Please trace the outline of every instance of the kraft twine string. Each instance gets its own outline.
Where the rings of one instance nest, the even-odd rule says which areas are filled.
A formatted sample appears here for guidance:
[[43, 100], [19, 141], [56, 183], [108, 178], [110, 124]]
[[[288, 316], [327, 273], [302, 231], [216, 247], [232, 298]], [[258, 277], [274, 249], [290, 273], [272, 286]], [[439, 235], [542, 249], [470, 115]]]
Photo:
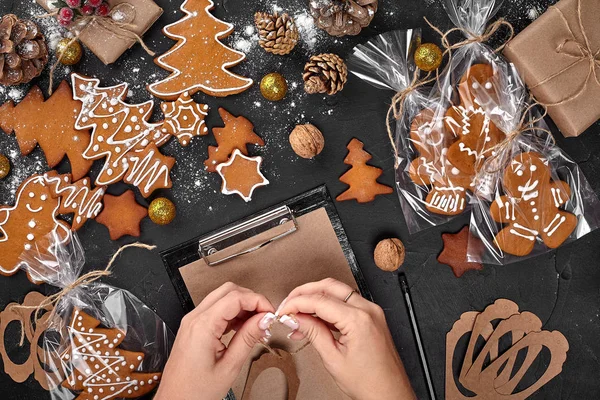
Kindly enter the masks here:
[[[556, 6], [549, 7], [558, 13], [566, 28], [571, 36], [571, 39], [566, 39], [557, 47], [556, 52], [563, 55], [576, 59], [575, 61], [552, 75], [530, 87], [533, 90], [552, 81], [556, 78], [567, 72], [581, 63], [587, 61], [589, 62], [589, 68], [586, 78], [578, 88], [576, 92], [566, 97], [559, 101], [551, 103], [543, 102], [539, 103], [547, 107], [563, 105], [581, 96], [587, 90], [589, 82], [593, 78], [600, 88], [600, 48], [594, 53], [582, 20], [581, 0], [577, 1], [577, 21], [583, 37], [583, 43], [577, 39], [564, 13]], [[567, 51], [564, 47], [569, 43], [575, 43], [580, 53], [574, 54]]]
[[[78, 40], [84, 30], [90, 26], [97, 25], [111, 33], [118, 38], [124, 40], [132, 39], [136, 40], [149, 55], [153, 57], [155, 54], [145, 43], [141, 36], [131, 30], [137, 26], [129, 23], [121, 23], [114, 21], [113, 16], [114, 8], [109, 15], [104, 17], [98, 16], [86, 16], [78, 17], [75, 21], [77, 28], [77, 33], [69, 42], [65, 49], [69, 47]], [[52, 95], [53, 91], [54, 74], [56, 69], [60, 64], [64, 56], [64, 50], [57, 53], [58, 57], [50, 69], [49, 78], [49, 95]], [[59, 14], [57, 9], [56, 11], [38, 16], [37, 18], [52, 18]], [[134, 6], [128, 3], [122, 3], [118, 6], [126, 6], [134, 9]]]
[[[14, 304], [9, 308], [16, 311], [23, 310], [34, 310], [34, 323], [38, 322], [40, 311], [47, 308], [53, 307], [50, 313], [49, 320], [55, 315], [56, 309], [55, 305], [59, 303], [65, 296], [78, 287], [82, 285], [87, 285], [92, 283], [103, 277], [110, 276], [112, 273], [111, 269], [117, 259], [124, 250], [131, 248], [140, 248], [148, 250], [154, 250], [156, 246], [144, 244], [144, 243], [138, 242], [122, 246], [112, 257], [104, 270], [97, 270], [91, 271], [83, 275], [57, 293], [50, 296], [45, 299], [37, 306], [25, 306]], [[21, 332], [20, 346], [23, 345], [25, 336], [24, 321], [22, 321]]]

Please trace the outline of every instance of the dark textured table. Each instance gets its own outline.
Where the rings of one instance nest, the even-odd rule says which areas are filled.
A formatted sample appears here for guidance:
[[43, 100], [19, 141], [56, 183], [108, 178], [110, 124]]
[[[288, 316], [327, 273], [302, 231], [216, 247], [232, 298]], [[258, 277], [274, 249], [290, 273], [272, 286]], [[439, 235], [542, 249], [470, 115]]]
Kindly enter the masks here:
[[[343, 163], [348, 141], [357, 136], [374, 156], [372, 163], [386, 170], [381, 182], [393, 185], [393, 158], [384, 127], [385, 116], [392, 93], [375, 89], [352, 76], [344, 91], [334, 97], [308, 96], [302, 92], [301, 70], [309, 55], [321, 52], [335, 52], [345, 57], [356, 44], [364, 42], [371, 36], [390, 30], [425, 26], [423, 15], [445, 30], [451, 27], [440, 0], [383, 0], [372, 25], [357, 37], [337, 39], [309, 27], [304, 1], [280, 0], [276, 5], [296, 17], [302, 27], [303, 42], [290, 56], [280, 57], [266, 54], [251, 40], [254, 11], [273, 9], [273, 2], [225, 0], [217, 3], [215, 15], [236, 25], [236, 33], [226, 42], [248, 52], [248, 59], [236, 69], [258, 81], [267, 72], [281, 71], [289, 80], [291, 92], [282, 103], [270, 103], [261, 98], [257, 85], [241, 95], [220, 99], [198, 94], [195, 99], [211, 105], [208, 127], [221, 125], [216, 108], [223, 106], [233, 113], [247, 116], [268, 145], [257, 151], [265, 158], [265, 172], [272, 184], [257, 191], [253, 202], [246, 204], [238, 197], [221, 195], [218, 176], [204, 172], [203, 163], [207, 156], [207, 145], [214, 142], [212, 136], [195, 139], [189, 147], [181, 148], [175, 140], [164, 147], [164, 154], [178, 157], [173, 172], [173, 189], [163, 192], [177, 204], [178, 216], [171, 225], [160, 228], [147, 219], [143, 221], [141, 241], [154, 244], [164, 250], [324, 183], [335, 197], [346, 187], [337, 178], [348, 169]], [[538, 399], [596, 399], [600, 391], [599, 369], [600, 341], [600, 260], [598, 256], [600, 232], [595, 232], [556, 251], [509, 266], [486, 266], [481, 272], [470, 272], [457, 280], [449, 268], [437, 263], [436, 258], [442, 247], [441, 233], [458, 231], [467, 221], [466, 215], [449, 224], [411, 237], [408, 233], [396, 195], [387, 195], [365, 206], [353, 202], [337, 203], [338, 211], [374, 298], [385, 309], [392, 333], [419, 398], [427, 398], [426, 387], [396, 274], [379, 271], [371, 260], [374, 246], [382, 237], [397, 236], [405, 242], [408, 253], [404, 269], [409, 279], [437, 394], [442, 399], [444, 390], [445, 334], [464, 311], [481, 310], [498, 298], [509, 298], [540, 317], [546, 330], [560, 330], [569, 341], [570, 348], [563, 372], [532, 397]], [[158, 254], [132, 249], [122, 256], [112, 276], [103, 281], [131, 291], [160, 315], [173, 330], [177, 330], [183, 311]], [[90, 53], [74, 70], [98, 77], [105, 87], [125, 80], [132, 85], [129, 103], [138, 103], [150, 99], [144, 85], [166, 75], [138, 45], [110, 66], [104, 66]], [[581, 167], [596, 192], [600, 194], [600, 126], [599, 122], [580, 137], [566, 140], [553, 128], [559, 144]], [[0, 153], [10, 154], [13, 164], [12, 176], [0, 182], [0, 204], [12, 204], [17, 184], [32, 173], [45, 171], [46, 165], [39, 149], [29, 156], [20, 157], [15, 137], [0, 134]], [[129, 237], [112, 243], [104, 226], [91, 222], [79, 231], [88, 255], [87, 269], [104, 267], [113, 252], [122, 245], [135, 240]], [[324, 152], [313, 161], [297, 159], [287, 142], [287, 136], [296, 123], [312, 122], [324, 132], [326, 143]], [[499, 11], [520, 31], [552, 2], [542, 0], [510, 0]], [[161, 27], [180, 18], [180, 0], [156, 0], [166, 11], [145, 37], [148, 45], [160, 54], [174, 43], [161, 33]], [[0, 277], [0, 308], [13, 301], [20, 302], [28, 291], [36, 290], [51, 294], [52, 289], [31, 285], [22, 272], [12, 277]], [[2, 399], [40, 399], [44, 393], [32, 378], [19, 385], [1, 372]], [[22, 17], [40, 14], [42, 10], [30, 0], [3, 0], [0, 4], [0, 14], [13, 12]], [[17, 348], [18, 334], [16, 323], [7, 329], [6, 347], [16, 363], [26, 358]], [[0, 91], [0, 100], [22, 98], [27, 87]], [[57, 31], [50, 20], [40, 22], [50, 39]], [[126, 186], [117, 184], [108, 191], [119, 195]], [[47, 75], [36, 81], [45, 89], [47, 85]], [[69, 72], [63, 68], [57, 74], [61, 80]], [[427, 27], [425, 38], [437, 40]], [[59, 171], [68, 172], [68, 165], [61, 165]], [[98, 173], [101, 163], [96, 163], [94, 173]]]

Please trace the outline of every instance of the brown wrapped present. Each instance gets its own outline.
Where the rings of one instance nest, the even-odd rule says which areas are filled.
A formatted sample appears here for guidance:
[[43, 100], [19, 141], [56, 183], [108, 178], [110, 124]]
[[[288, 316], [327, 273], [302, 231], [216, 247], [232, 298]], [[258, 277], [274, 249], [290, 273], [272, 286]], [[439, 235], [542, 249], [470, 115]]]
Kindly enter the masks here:
[[[124, 3], [131, 5], [131, 12], [128, 12], [129, 16], [133, 18], [126, 28], [134, 34], [119, 33], [119, 30], [111, 31], [101, 24], [93, 22], [86, 26], [81, 32], [79, 38], [84, 45], [88, 48], [106, 65], [113, 63], [128, 49], [132, 47], [137, 41], [136, 36], [141, 37], [156, 21], [162, 15], [163, 11], [153, 0], [107, 0], [107, 3], [113, 8], [118, 5]], [[53, 0], [36, 0], [39, 4], [47, 10], [51, 12]], [[74, 23], [71, 29], [75, 29], [78, 24]]]
[[507, 46], [504, 55], [516, 66], [532, 93], [540, 103], [548, 106], [548, 113], [565, 136], [578, 136], [600, 118], [600, 24], [600, 0], [561, 0], [510, 42]]

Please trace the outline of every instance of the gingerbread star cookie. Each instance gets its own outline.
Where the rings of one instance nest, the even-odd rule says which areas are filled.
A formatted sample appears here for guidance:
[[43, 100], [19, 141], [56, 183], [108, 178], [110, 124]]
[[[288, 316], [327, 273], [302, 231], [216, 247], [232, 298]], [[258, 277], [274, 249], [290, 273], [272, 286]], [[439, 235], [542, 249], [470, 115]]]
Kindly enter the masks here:
[[148, 210], [136, 202], [134, 191], [128, 190], [119, 196], [104, 195], [104, 209], [96, 219], [97, 222], [107, 227], [109, 230], [111, 240], [116, 240], [126, 235], [139, 237], [141, 233], [140, 226], [141, 222], [148, 214]]
[[165, 102], [160, 105], [165, 117], [162, 131], [169, 134], [176, 136], [183, 147], [187, 146], [192, 138], [196, 136], [203, 136], [208, 134], [208, 129], [205, 123], [205, 118], [208, 114], [209, 105], [196, 103], [190, 96], [189, 92], [185, 92], [175, 102]]
[[261, 157], [248, 157], [242, 154], [237, 148], [228, 162], [217, 165], [217, 171], [222, 178], [222, 193], [227, 195], [234, 194], [238, 194], [247, 202], [251, 201], [254, 190], [259, 187], [268, 185], [269, 181], [265, 177], [260, 170], [262, 159]]
[[465, 226], [458, 233], [454, 234], [444, 233], [442, 237], [444, 244], [443, 250], [437, 258], [438, 262], [448, 265], [453, 270], [454, 274], [457, 278], [461, 277], [464, 273], [470, 270], [482, 270], [483, 268], [482, 264], [474, 262], [467, 261], [467, 256], [469, 236], [469, 227]]

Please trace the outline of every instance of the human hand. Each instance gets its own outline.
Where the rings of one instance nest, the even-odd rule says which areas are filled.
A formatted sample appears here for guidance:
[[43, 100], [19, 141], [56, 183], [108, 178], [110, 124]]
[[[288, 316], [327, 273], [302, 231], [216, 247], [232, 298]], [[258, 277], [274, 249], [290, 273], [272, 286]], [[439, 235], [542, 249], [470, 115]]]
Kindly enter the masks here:
[[[267, 312], [273, 312], [274, 308], [267, 298], [248, 289], [240, 287], [232, 283], [226, 283], [211, 293], [192, 311], [186, 315], [183, 319], [167, 364], [164, 370], [159, 388], [155, 400], [181, 400], [185, 399], [220, 400], [224, 398], [239, 374], [244, 363], [257, 343], [259, 343], [265, 334], [259, 327], [259, 322]], [[222, 343], [221, 337], [231, 331], [236, 332], [227, 347]]]
[[[343, 392], [355, 400], [404, 399], [416, 399], [401, 360], [396, 350], [382, 308], [355, 293], [344, 303], [344, 299], [352, 292], [352, 288], [334, 279], [326, 279], [319, 282], [306, 284], [295, 289], [282, 304], [276, 314], [280, 316], [287, 315], [295, 315], [299, 329], [289, 337], [293, 340], [308, 339], [320, 355], [325, 366]], [[330, 329], [338, 330], [341, 335], [337, 341]]]

